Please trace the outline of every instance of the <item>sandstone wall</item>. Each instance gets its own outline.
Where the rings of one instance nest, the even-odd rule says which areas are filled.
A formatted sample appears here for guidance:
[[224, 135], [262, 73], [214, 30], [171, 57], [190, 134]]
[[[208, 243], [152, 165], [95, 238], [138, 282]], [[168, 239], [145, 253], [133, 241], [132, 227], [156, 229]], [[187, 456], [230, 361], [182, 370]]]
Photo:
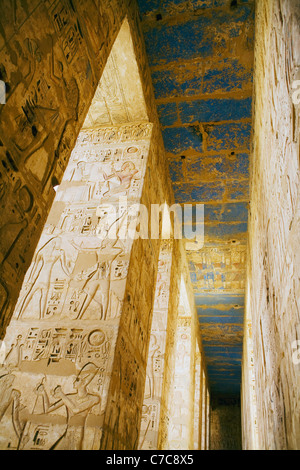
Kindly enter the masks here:
[[123, 7], [106, 2], [98, 11], [94, 3], [88, 2], [37, 1], [13, 4], [8, 1], [1, 2], [0, 48], [1, 52], [0, 78], [6, 83], [6, 105], [0, 106], [1, 120], [0, 138], [1, 144], [1, 234], [1, 258], [0, 275], [1, 295], [0, 312], [2, 337], [12, 314], [25, 273], [28, 267], [55, 194], [53, 188], [61, 179], [75, 141], [83, 122], [125, 12]]
[[[7, 329], [4, 343], [7, 349], [1, 370], [0, 392], [3, 398], [0, 425], [0, 448], [5, 449], [98, 449], [103, 432], [103, 424], [115, 362], [115, 350], [118, 336], [125, 333], [120, 330], [120, 319], [122, 315], [133, 240], [127, 231], [138, 221], [132, 209], [141, 196], [149, 149], [152, 125], [146, 124], [121, 126], [117, 128], [85, 130], [81, 132], [60, 185], [29, 270], [26, 275], [13, 317]], [[124, 367], [117, 365], [121, 377], [128, 376], [119, 382], [127, 398], [123, 403], [120, 425], [114, 432], [115, 443], [120, 447], [119, 437], [120, 431], [126, 440], [126, 423], [132, 407], [128, 401], [135, 391], [136, 378], [130, 368], [132, 362], [141, 367], [138, 351], [147, 351], [147, 334], [140, 326], [131, 331], [131, 341], [122, 339], [125, 350], [128, 344], [136, 345], [136, 350], [124, 353], [122, 359]], [[127, 174], [130, 184], [125, 186], [115, 180], [116, 172]], [[120, 205], [119, 196], [125, 193], [127, 199]], [[137, 326], [134, 319], [128, 323]], [[147, 310], [151, 311], [151, 301]]]
[[[0, 274], [0, 317], [2, 338], [11, 317], [26, 272], [28, 268], [55, 195], [53, 189], [61, 180], [72, 150], [87, 113], [116, 36], [126, 15], [132, 29], [134, 49], [136, 54], [150, 121], [158, 127], [149, 70], [140, 29], [137, 7], [134, 2], [89, 1], [85, 0], [67, 1], [36, 1], [13, 4], [9, 1], [1, 2], [0, 43], [1, 58], [0, 63], [0, 79], [6, 83], [6, 105], [0, 105], [1, 123], [0, 131], [1, 175], [0, 207], [1, 211]], [[152, 159], [161, 175], [165, 175], [165, 162], [160, 149]], [[158, 140], [158, 148], [163, 149], [162, 140]], [[168, 178], [161, 177], [166, 186]], [[157, 129], [157, 138], [161, 139]]]
[[234, 401], [231, 403], [220, 400], [215, 400], [211, 405], [210, 434], [210, 450], [241, 450], [241, 421], [240, 419], [241, 415], [240, 404]]
[[[193, 292], [183, 245], [177, 241], [174, 246], [171, 277], [173, 281], [170, 287], [170, 294], [166, 346], [166, 353], [163, 388], [162, 390], [160, 424], [158, 438], [158, 449], [165, 449], [204, 449], [208, 431], [206, 425], [209, 414], [209, 404], [206, 400], [208, 388], [208, 382], [202, 378], [207, 378], [206, 364], [204, 358], [202, 340], [197, 318], [193, 296]], [[197, 351], [202, 354], [199, 366], [201, 376], [200, 381], [197, 376], [196, 359]], [[185, 306], [182, 305], [182, 286], [184, 286], [185, 294]], [[200, 409], [198, 425], [194, 420], [197, 415], [197, 405]], [[195, 393], [196, 384], [200, 385], [199, 394]], [[196, 445], [194, 439], [194, 433], [198, 433]]]
[[[299, 413], [299, 367], [297, 353], [299, 334], [299, 209], [299, 139], [300, 7], [297, 0], [266, 0], [257, 2], [256, 23], [254, 112], [253, 148], [251, 167], [251, 192], [249, 226], [249, 251], [248, 256], [249, 300], [247, 318], [252, 325], [257, 408], [258, 444], [260, 449], [298, 449], [300, 442]], [[246, 422], [251, 414], [251, 403], [244, 387], [243, 418]], [[247, 432], [244, 437], [244, 448], [249, 447]], [[248, 373], [245, 359], [244, 367]]]
[[[91, 202], [98, 195], [92, 171], [105, 172], [90, 168], [89, 179], [85, 179], [84, 166], [94, 153], [84, 148], [88, 142], [99, 144], [99, 134], [104, 132], [117, 156], [130, 149], [110, 136], [122, 137], [140, 150], [137, 143], [126, 127], [85, 130], [79, 135], [114, 42], [126, 15], [130, 26], [134, 50], [146, 105], [146, 114], [151, 130], [150, 146], [145, 155], [140, 201], [149, 210], [151, 204], [174, 203], [174, 198], [169, 181], [148, 66], [135, 2], [120, 2], [79, 0], [37, 1], [13, 4], [7, 1], [1, 2], [0, 43], [1, 56], [0, 79], [6, 81], [7, 101], [1, 108], [0, 150], [2, 159], [0, 200], [1, 204], [0, 294], [1, 335], [8, 347], [2, 378], [2, 391], [6, 396], [1, 412], [1, 448], [48, 448], [52, 442], [63, 444], [59, 437], [68, 436], [67, 448], [76, 446], [108, 449], [135, 449], [138, 443], [142, 413], [158, 263], [161, 246], [160, 240], [136, 239], [122, 261], [130, 265], [114, 301], [111, 335], [103, 336], [98, 321], [105, 321], [108, 307], [102, 296], [98, 309], [88, 309], [87, 319], [99, 325], [88, 333], [79, 331], [83, 326], [84, 307], [70, 299], [67, 311], [60, 310], [58, 289], [62, 288], [61, 278], [37, 280], [44, 283], [38, 293], [45, 298], [39, 301], [32, 289], [37, 284], [36, 277], [25, 284], [13, 322], [7, 330], [23, 281], [39, 241], [33, 265], [44, 260], [38, 251], [52, 241], [55, 230], [71, 231], [72, 238], [78, 228], [81, 237], [92, 231], [97, 214], [96, 204]], [[172, 382], [179, 289], [178, 280], [185, 262], [185, 254], [180, 241], [175, 241], [173, 256], [177, 264], [171, 275], [169, 312], [173, 307], [166, 345], [168, 351], [164, 383]], [[87, 425], [75, 417], [70, 426], [51, 401], [48, 391], [65, 406], [67, 412], [73, 409], [68, 399], [78, 397], [72, 386], [72, 379], [83, 388], [91, 401], [84, 411], [97, 404], [100, 408], [87, 427], [87, 441], [82, 437]], [[42, 232], [54, 198], [57, 186], [72, 193], [65, 207], [56, 204], [65, 200], [56, 199], [55, 214]], [[77, 138], [83, 157], [81, 167], [76, 159], [61, 187], [62, 179]], [[72, 289], [79, 279], [72, 276], [81, 274], [90, 285], [90, 278], [84, 263], [65, 283]], [[87, 204], [79, 215], [72, 204], [82, 189]], [[98, 352], [98, 360], [84, 345], [88, 337], [90, 342], [89, 348], [107, 346], [107, 350]], [[50, 258], [55, 253], [55, 263], [65, 250], [56, 245], [51, 248]], [[193, 345], [198, 334], [192, 310]], [[70, 254], [65, 270], [70, 272], [75, 260]], [[163, 399], [168, 401], [164, 414], [170, 413], [171, 402], [163, 391]], [[188, 435], [191, 442], [193, 418], [190, 414]], [[108, 360], [105, 371], [99, 361], [99, 355]], [[69, 184], [78, 170], [82, 180]], [[77, 372], [79, 348], [84, 353], [80, 357], [82, 368]], [[110, 151], [99, 146], [96, 151], [98, 156]], [[103, 406], [93, 401], [100, 393]], [[71, 351], [75, 344], [76, 355], [63, 356]], [[138, 127], [138, 141], [144, 135]], [[185, 267], [185, 278], [189, 281], [188, 271]], [[194, 396], [194, 382], [189, 395]], [[71, 332], [66, 343], [67, 327]], [[114, 272], [120, 273], [122, 262]], [[193, 409], [193, 400], [187, 405]], [[87, 115], [90, 124], [93, 116]], [[63, 316], [65, 324], [59, 324]]]

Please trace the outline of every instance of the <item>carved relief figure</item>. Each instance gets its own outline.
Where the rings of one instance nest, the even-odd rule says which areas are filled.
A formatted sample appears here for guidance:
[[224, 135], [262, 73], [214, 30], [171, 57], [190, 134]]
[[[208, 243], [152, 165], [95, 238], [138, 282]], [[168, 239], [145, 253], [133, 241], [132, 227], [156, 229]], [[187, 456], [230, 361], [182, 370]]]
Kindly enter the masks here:
[[99, 318], [101, 320], [107, 320], [109, 304], [111, 292], [111, 277], [112, 263], [124, 249], [115, 246], [116, 242], [115, 240], [103, 240], [100, 247], [96, 250], [95, 248], [76, 247], [83, 253], [94, 252], [98, 261], [95, 264], [77, 274], [73, 279], [72, 285], [77, 285], [80, 291], [86, 296], [77, 318], [83, 318], [92, 301], [98, 302], [100, 311]]
[[[136, 168], [134, 162], [128, 161], [122, 165], [120, 170], [115, 170], [114, 166], [112, 165], [113, 172], [109, 175], [103, 174], [104, 180], [108, 182], [108, 190], [103, 195], [103, 197], [107, 198], [116, 194], [119, 194], [129, 189], [133, 178], [138, 172]], [[116, 177], [118, 184], [114, 185], [108, 181]]]
[[46, 308], [47, 300], [51, 279], [52, 270], [56, 262], [59, 262], [66, 276], [70, 276], [70, 270], [66, 260], [65, 253], [61, 247], [62, 241], [60, 237], [53, 237], [41, 247], [37, 252], [34, 259], [31, 272], [29, 276], [29, 289], [21, 301], [19, 311], [17, 318], [21, 317], [29, 305], [36, 293], [39, 293], [40, 297], [39, 304], [39, 318], [43, 318], [46, 312]]
[[[6, 369], [2, 366], [0, 370], [0, 449], [19, 449], [20, 441], [22, 437], [24, 429], [26, 423], [20, 419], [20, 412], [22, 408], [21, 401], [21, 392], [13, 388], [13, 384], [15, 379], [14, 375], [10, 373], [10, 370]], [[8, 438], [4, 436], [9, 436]]]
[[[27, 413], [26, 422], [20, 425], [20, 420], [15, 419], [19, 436], [18, 448], [23, 449], [31, 449], [37, 446], [36, 439], [37, 431], [41, 425], [37, 427], [36, 424], [39, 420], [39, 416], [43, 420], [45, 416], [53, 416], [43, 430], [44, 438], [41, 447], [45, 450], [84, 450], [91, 445], [86, 442], [85, 435], [90, 429], [94, 427], [93, 432], [97, 433], [92, 415], [100, 415], [101, 398], [99, 394], [90, 391], [89, 387], [98, 372], [98, 367], [93, 363], [90, 362], [84, 365], [76, 377], [73, 383], [74, 392], [68, 393], [64, 393], [61, 386], [56, 386], [51, 395], [55, 400], [52, 404], [51, 402], [44, 383], [45, 379], [42, 380], [35, 389], [36, 398], [31, 415]], [[55, 430], [55, 416], [60, 416], [59, 425]], [[63, 415], [65, 424], [61, 425]]]

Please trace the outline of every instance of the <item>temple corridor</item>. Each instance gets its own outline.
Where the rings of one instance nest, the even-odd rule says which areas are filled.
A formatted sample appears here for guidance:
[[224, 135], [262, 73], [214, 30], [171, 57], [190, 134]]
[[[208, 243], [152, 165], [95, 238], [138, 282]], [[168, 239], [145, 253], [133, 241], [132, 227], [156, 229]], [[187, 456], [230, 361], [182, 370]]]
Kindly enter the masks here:
[[296, 0], [46, 0], [0, 0], [0, 450], [296, 450], [300, 448], [300, 316], [299, 251], [300, 215], [299, 173], [300, 45], [300, 3]]

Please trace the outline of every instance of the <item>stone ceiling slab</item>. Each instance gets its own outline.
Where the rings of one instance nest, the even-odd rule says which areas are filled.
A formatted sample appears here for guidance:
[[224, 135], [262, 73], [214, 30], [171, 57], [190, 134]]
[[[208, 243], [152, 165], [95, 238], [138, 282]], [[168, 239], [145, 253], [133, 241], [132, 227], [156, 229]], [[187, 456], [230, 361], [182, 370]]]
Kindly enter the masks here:
[[186, 248], [196, 305], [201, 329], [211, 391], [220, 394], [238, 394], [240, 385], [243, 329], [245, 268], [249, 191], [249, 157], [251, 145], [252, 117], [252, 96], [254, 17], [254, 1], [240, 0], [234, 3], [229, 0], [138, 0], [158, 111], [176, 202], [180, 204], [204, 204], [204, 247], [187, 239]]

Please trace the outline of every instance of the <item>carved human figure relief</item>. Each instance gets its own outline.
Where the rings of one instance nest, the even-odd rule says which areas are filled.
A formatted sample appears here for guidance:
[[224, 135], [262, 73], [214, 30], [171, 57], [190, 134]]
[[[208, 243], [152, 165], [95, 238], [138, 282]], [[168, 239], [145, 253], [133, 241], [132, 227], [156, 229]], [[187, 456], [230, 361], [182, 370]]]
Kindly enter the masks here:
[[73, 294], [78, 291], [85, 297], [79, 312], [78, 310], [76, 319], [84, 319], [85, 314], [88, 310], [92, 302], [97, 303], [98, 319], [102, 320], [106, 320], [110, 303], [112, 275], [112, 264], [114, 261], [123, 251], [122, 247], [116, 246], [116, 241], [107, 239], [101, 241], [99, 247], [88, 248], [83, 245], [77, 247], [79, 253], [86, 254], [90, 252], [95, 255], [95, 263], [87, 267], [74, 276], [72, 278], [69, 287]]
[[50, 450], [87, 450], [95, 448], [99, 448], [101, 435], [101, 396], [98, 390], [97, 377], [100, 368], [93, 362], [86, 362], [78, 373], [69, 379], [64, 387], [60, 384], [54, 385], [57, 379], [46, 376], [37, 382], [32, 391], [31, 401], [24, 405], [24, 400], [20, 391], [13, 388], [16, 377], [7, 370], [1, 370], [0, 379], [1, 402], [0, 411], [0, 449], [33, 450], [33, 449]]
[[12, 369], [13, 368], [18, 368], [20, 365], [22, 358], [22, 350], [24, 345], [22, 342], [22, 335], [19, 334], [16, 339], [15, 343], [11, 345], [11, 346], [5, 357], [4, 364], [8, 367]]
[[51, 238], [36, 252], [27, 281], [27, 290], [19, 300], [17, 318], [21, 318], [35, 296], [39, 298], [35, 303], [36, 312], [37, 318], [43, 319], [46, 315], [46, 308], [52, 274], [55, 264], [58, 263], [67, 278], [70, 274], [70, 267], [67, 263], [65, 252], [62, 247], [62, 240], [60, 236]]
[[[135, 167], [135, 163], [129, 161], [122, 164], [121, 168], [118, 170], [115, 169], [113, 165], [112, 169], [112, 173], [109, 175], [105, 175], [107, 174], [103, 172], [104, 180], [108, 182], [108, 190], [103, 193], [103, 198], [108, 198], [117, 194], [121, 194], [127, 191], [130, 187], [132, 179], [137, 175], [138, 171]], [[115, 180], [115, 184], [111, 181], [111, 180]]]
[[7, 449], [18, 450], [20, 447], [20, 440], [22, 437], [25, 425], [25, 421], [20, 418], [20, 411], [24, 408], [21, 402], [21, 392], [13, 387], [16, 376], [11, 373], [10, 369], [5, 366], [1, 366], [0, 369], [0, 449]]
[[[98, 368], [92, 363], [87, 363], [79, 372], [73, 383], [74, 392], [69, 393], [65, 393], [60, 385], [56, 386], [52, 392], [52, 400], [50, 399], [43, 381], [37, 386], [36, 391], [37, 399], [35, 406], [38, 407], [38, 400], [42, 401], [43, 414], [52, 414], [61, 408], [64, 408], [66, 418], [66, 422], [64, 431], [61, 435], [51, 446], [51, 450], [83, 450], [86, 444], [85, 439], [85, 435], [88, 419], [91, 413], [99, 414], [101, 405], [101, 397], [97, 394], [89, 390], [89, 386], [92, 381], [98, 372]], [[96, 405], [99, 408], [96, 410]]]

